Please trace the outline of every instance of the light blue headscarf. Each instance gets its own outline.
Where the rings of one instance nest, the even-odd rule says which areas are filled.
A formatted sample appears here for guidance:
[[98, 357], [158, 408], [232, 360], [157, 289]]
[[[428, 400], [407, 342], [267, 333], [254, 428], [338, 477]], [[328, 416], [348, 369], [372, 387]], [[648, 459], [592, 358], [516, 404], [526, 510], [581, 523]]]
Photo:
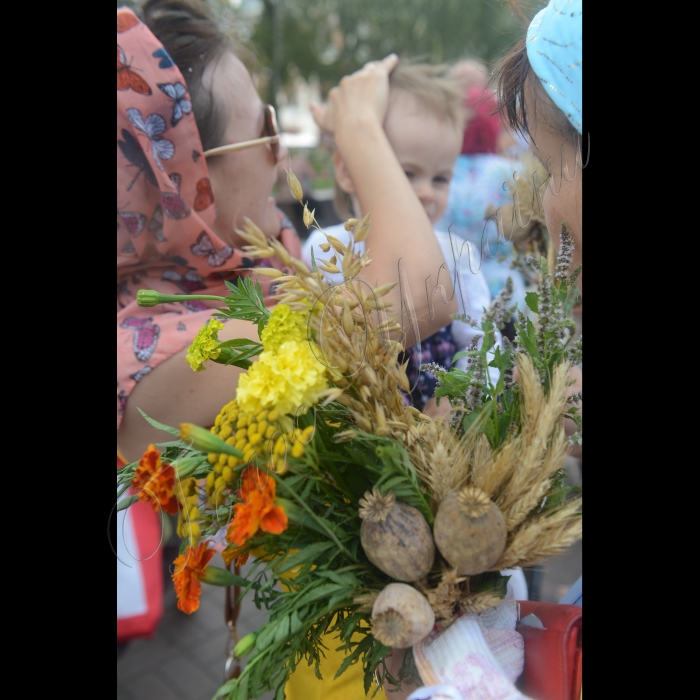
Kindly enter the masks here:
[[582, 0], [550, 0], [549, 4], [534, 17], [527, 31], [527, 55], [532, 68], [555, 105], [566, 115], [570, 122], [582, 134]]

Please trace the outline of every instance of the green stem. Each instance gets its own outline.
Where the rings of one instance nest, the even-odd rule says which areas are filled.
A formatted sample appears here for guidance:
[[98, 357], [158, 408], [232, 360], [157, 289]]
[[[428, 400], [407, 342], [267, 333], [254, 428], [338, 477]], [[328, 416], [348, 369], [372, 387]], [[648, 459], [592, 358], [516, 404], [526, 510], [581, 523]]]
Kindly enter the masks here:
[[153, 290], [144, 290], [142, 289], [137, 292], [137, 302], [140, 307], [151, 307], [163, 303], [175, 303], [190, 300], [213, 300], [225, 302], [225, 298], [220, 296], [210, 295], [176, 295], [162, 294]]
[[218, 296], [214, 295], [160, 295], [162, 299], [161, 303], [172, 302], [179, 302], [185, 300], [210, 300], [225, 301], [225, 297]]

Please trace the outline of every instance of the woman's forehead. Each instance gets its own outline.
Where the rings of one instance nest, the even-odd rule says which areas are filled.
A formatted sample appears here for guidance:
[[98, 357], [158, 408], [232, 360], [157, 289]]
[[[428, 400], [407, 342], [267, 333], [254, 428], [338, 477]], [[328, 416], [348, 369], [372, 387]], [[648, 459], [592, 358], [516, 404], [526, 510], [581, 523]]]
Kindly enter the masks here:
[[211, 79], [211, 86], [216, 99], [222, 99], [226, 101], [233, 112], [232, 117], [248, 121], [253, 119], [258, 120], [261, 115], [262, 104], [249, 73], [241, 61], [231, 53], [225, 53], [212, 69]]

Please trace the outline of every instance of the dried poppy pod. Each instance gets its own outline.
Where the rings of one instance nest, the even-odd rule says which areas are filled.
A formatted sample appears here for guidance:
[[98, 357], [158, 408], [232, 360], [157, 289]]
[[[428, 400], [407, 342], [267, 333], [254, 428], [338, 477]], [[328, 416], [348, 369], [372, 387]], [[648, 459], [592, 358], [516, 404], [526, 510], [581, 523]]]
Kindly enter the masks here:
[[435, 555], [435, 546], [430, 528], [423, 515], [416, 508], [395, 500], [394, 494], [390, 492], [383, 496], [375, 487], [372, 492], [366, 492], [364, 498], [359, 500], [360, 508], [359, 514], [363, 521], [360, 533], [362, 546], [369, 560], [382, 571], [394, 579], [409, 582], [418, 580], [426, 576], [432, 567]]
[[499, 559], [505, 548], [507, 532], [504, 518], [501, 512], [484, 491], [474, 486], [467, 486], [457, 493], [451, 493], [440, 503], [434, 524], [433, 533], [437, 547], [446, 560], [462, 575], [477, 575], [490, 569]]
[[425, 638], [433, 629], [435, 622], [435, 615], [427, 599], [417, 590], [409, 585], [401, 583], [393, 583], [388, 585], [381, 591], [374, 604], [372, 612], [372, 633], [376, 639], [387, 646], [401, 649], [411, 647]]

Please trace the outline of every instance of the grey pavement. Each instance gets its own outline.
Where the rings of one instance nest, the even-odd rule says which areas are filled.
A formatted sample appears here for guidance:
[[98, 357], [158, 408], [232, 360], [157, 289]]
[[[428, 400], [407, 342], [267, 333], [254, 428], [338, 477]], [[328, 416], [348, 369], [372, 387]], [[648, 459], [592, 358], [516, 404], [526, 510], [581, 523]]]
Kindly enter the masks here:
[[[224, 588], [204, 585], [199, 610], [189, 616], [177, 610], [173, 585], [167, 584], [164, 599], [164, 614], [154, 639], [131, 642], [117, 659], [117, 700], [211, 700], [223, 681], [228, 631], [224, 617]], [[563, 554], [551, 559], [544, 565], [539, 585], [540, 601], [557, 602], [582, 573], [582, 543], [579, 542]], [[257, 628], [264, 621], [264, 613], [256, 609], [251, 598], [243, 601], [239, 618], [238, 630], [241, 637]], [[577, 462], [569, 460], [568, 466], [572, 474], [571, 483], [581, 483]], [[217, 556], [211, 563], [223, 567], [223, 561]], [[273, 694], [267, 693], [261, 700], [272, 700]]]

